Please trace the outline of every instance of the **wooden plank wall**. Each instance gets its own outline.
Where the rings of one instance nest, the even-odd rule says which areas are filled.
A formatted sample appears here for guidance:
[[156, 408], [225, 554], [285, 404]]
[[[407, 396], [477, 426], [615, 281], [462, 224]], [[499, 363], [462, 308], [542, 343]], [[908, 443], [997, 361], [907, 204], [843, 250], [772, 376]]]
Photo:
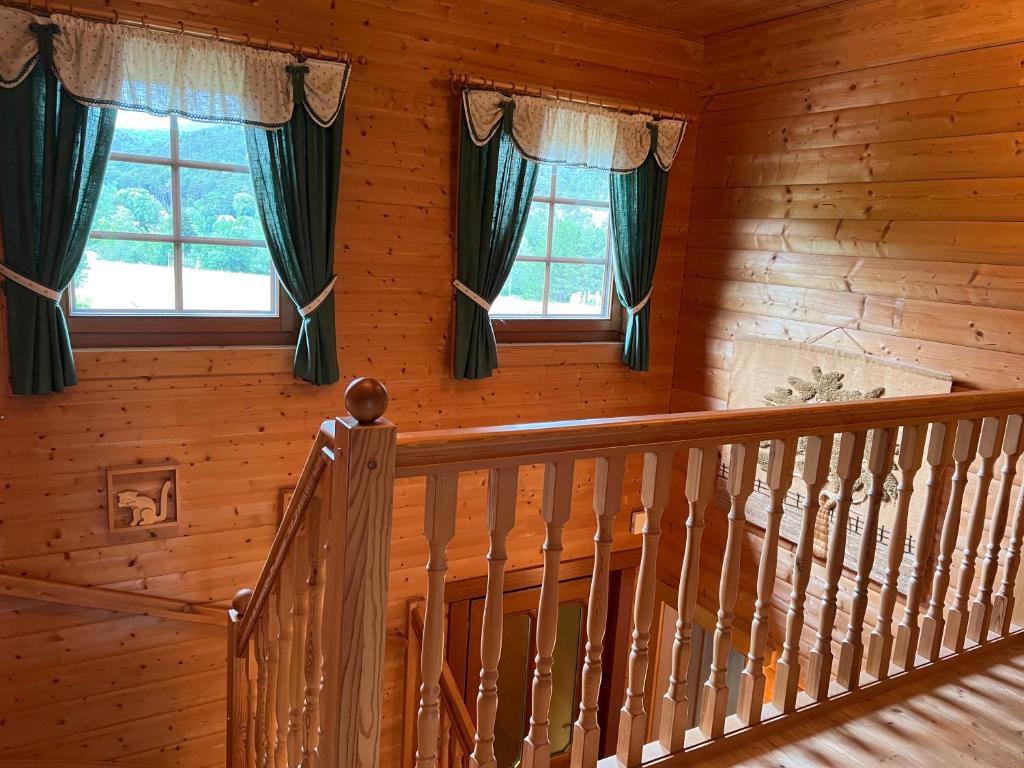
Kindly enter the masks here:
[[[499, 375], [481, 382], [455, 382], [449, 376], [455, 99], [448, 85], [450, 69], [693, 112], [697, 109], [703, 44], [530, 0], [292, 0], [288, 3], [239, 0], [113, 0], [104, 6], [154, 19], [218, 25], [222, 30], [344, 48], [367, 61], [355, 67], [349, 91], [337, 246], [339, 351], [344, 380], [368, 374], [386, 381], [393, 399], [388, 416], [405, 429], [664, 412], [669, 408], [696, 128], [689, 131], [674, 173], [653, 305], [653, 370], [639, 375], [620, 366], [613, 344], [504, 347]], [[31, 576], [220, 603], [254, 580], [274, 534], [279, 490], [293, 483], [320, 419], [342, 413], [342, 385], [319, 389], [292, 380], [289, 349], [211, 350], [78, 351], [80, 385], [63, 395], [34, 399], [0, 395], [0, 569]], [[213, 628], [7, 599], [0, 606], [0, 756], [118, 760], [149, 765], [197, 768], [223, 764], [223, 637]], [[112, 535], [106, 531], [104, 471], [110, 465], [171, 460], [183, 463], [183, 530]], [[390, 641], [384, 765], [395, 765], [400, 723], [403, 599], [423, 592], [422, 485], [408, 483], [399, 488], [392, 559], [395, 638]], [[483, 477], [466, 477], [462, 485], [460, 532], [452, 548], [453, 577], [483, 574]], [[541, 530], [528, 508], [540, 492], [539, 473], [526, 472], [521, 483], [525, 534], [515, 536], [511, 568], [538, 562]], [[587, 467], [579, 472], [580, 499], [567, 539], [567, 556], [581, 556], [593, 550]], [[620, 542], [637, 544], [620, 529]]]
[[[807, 340], [842, 324], [868, 352], [951, 371], [957, 388], [1021, 387], [1024, 380], [1024, 164], [1020, 148], [1024, 139], [1024, 1], [859, 0], [708, 38], [705, 62], [710, 94], [698, 146], [691, 223], [673, 398], [674, 410], [722, 405], [727, 393], [733, 338], [746, 332]], [[857, 350], [841, 333], [822, 340]]]
[[[856, 0], [707, 38], [705, 56], [708, 98], [698, 145], [672, 404], [675, 411], [725, 407], [735, 337], [746, 333], [810, 341], [836, 326], [845, 326], [854, 340], [834, 332], [819, 342], [951, 371], [956, 389], [1024, 387], [1024, 109], [1024, 1]], [[704, 568], [710, 574], [722, 543], [712, 520]], [[744, 583], [736, 615], [749, 621], [752, 579]], [[781, 631], [787, 585], [783, 579], [776, 593], [775, 629]], [[749, 532], [743, 555], [758, 556], [761, 536]], [[683, 531], [668, 529], [669, 549], [681, 550]], [[710, 593], [701, 597], [711, 611], [717, 599]], [[816, 623], [813, 600], [808, 625]]]

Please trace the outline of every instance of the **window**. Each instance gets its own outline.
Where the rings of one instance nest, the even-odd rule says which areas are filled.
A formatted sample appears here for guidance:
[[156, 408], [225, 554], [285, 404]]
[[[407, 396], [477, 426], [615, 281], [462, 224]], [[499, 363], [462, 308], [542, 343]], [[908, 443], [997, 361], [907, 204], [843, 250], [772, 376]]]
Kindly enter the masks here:
[[119, 110], [111, 154], [85, 254], [66, 295], [73, 338], [77, 346], [118, 346], [196, 344], [291, 343], [294, 336], [294, 311], [279, 286], [262, 231], [248, 166], [244, 128]]
[[608, 172], [542, 164], [520, 248], [508, 280], [493, 304], [491, 312], [496, 334], [501, 341], [589, 340], [613, 340], [619, 337], [620, 317], [612, 286], [612, 249]]

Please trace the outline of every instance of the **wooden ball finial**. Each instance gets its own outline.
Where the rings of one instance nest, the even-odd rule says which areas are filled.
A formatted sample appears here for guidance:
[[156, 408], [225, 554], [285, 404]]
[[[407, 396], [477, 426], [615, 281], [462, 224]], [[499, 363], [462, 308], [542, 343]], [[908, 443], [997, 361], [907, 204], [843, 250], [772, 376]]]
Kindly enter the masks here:
[[348, 413], [357, 420], [360, 424], [367, 425], [375, 423], [386, 411], [389, 401], [388, 392], [382, 383], [374, 378], [356, 378], [346, 389], [345, 402]]
[[253, 593], [251, 589], [243, 588], [238, 591], [234, 596], [231, 603], [233, 609], [239, 616], [243, 616], [248, 608]]

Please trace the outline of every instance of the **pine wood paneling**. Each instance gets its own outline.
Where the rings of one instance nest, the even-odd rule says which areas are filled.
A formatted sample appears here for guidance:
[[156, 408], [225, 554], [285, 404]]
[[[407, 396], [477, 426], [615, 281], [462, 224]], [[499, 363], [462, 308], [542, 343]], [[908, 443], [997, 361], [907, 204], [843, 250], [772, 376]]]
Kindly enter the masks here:
[[[707, 39], [705, 63], [709, 93], [697, 152], [672, 404], [674, 410], [726, 406], [734, 340], [743, 334], [811, 341], [839, 325], [849, 330], [824, 336], [819, 343], [950, 371], [956, 389], [1024, 386], [1024, 190], [1024, 166], [1020, 163], [1024, 98], [1024, 1], [855, 0]], [[786, 608], [773, 602], [776, 620]], [[807, 625], [818, 626], [813, 612]]]
[[[178, 18], [236, 32], [345, 49], [357, 58], [348, 94], [336, 248], [338, 341], [343, 384], [318, 389], [292, 379], [290, 349], [78, 350], [79, 386], [47, 398], [14, 398], [0, 391], [0, 566], [4, 572], [224, 604], [240, 586], [253, 585], [276, 526], [279, 490], [292, 485], [320, 420], [341, 413], [344, 381], [364, 374], [384, 380], [392, 396], [388, 415], [402, 430], [661, 412], [668, 410], [697, 127], [690, 128], [673, 173], [653, 308], [653, 370], [639, 375], [621, 365], [616, 344], [503, 345], [497, 376], [477, 383], [449, 378], [453, 203], [457, 101], [448, 84], [452, 70], [693, 113], [699, 110], [703, 44], [676, 35], [640, 28], [534, 0], [389, 0], [253, 2], [246, 0], [114, 0], [102, 7], [171, 22]], [[203, 627], [0, 598], [0, 688], [0, 761], [5, 757], [111, 759], [156, 766], [223, 765], [223, 635]], [[422, 538], [422, 483], [398, 483], [392, 553], [392, 626], [387, 651], [383, 765], [394, 765], [401, 727], [404, 599], [424, 593], [426, 548]], [[183, 464], [181, 531], [134, 532], [113, 536], [106, 529], [104, 469], [111, 465], [171, 460]], [[457, 533], [450, 552], [452, 579], [483, 574], [484, 477], [468, 474], [461, 481]], [[542, 487], [540, 471], [523, 470], [509, 569], [539, 563], [544, 528], [535, 514]], [[591, 555], [593, 515], [589, 502], [592, 464], [577, 468], [577, 498], [566, 534], [566, 558]], [[623, 524], [615, 535], [624, 546], [637, 545]], [[629, 465], [628, 479], [634, 492], [640, 467]]]
[[558, 0], [558, 2], [594, 12], [604, 16], [616, 17], [630, 21], [701, 35], [711, 35], [829, 5], [834, 0], [703, 0], [699, 2], [667, 2], [659, 0]]

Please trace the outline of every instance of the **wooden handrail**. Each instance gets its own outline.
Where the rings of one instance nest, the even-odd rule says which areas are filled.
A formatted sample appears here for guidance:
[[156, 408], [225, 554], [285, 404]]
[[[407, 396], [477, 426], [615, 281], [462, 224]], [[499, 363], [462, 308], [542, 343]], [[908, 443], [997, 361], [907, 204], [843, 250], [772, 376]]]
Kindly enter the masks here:
[[[467, 756], [472, 750], [474, 745], [475, 729], [474, 722], [449, 665], [446, 660], [442, 666], [440, 682], [442, 702], [450, 714], [456, 737]], [[412, 608], [411, 612], [412, 626], [418, 639], [422, 642], [424, 630], [424, 624], [423, 603], [417, 603]]]
[[225, 622], [224, 610], [207, 605], [200, 605], [153, 595], [57, 582], [29, 577], [0, 573], [0, 595], [137, 615], [147, 615], [166, 619], [223, 626]]
[[386, 389], [375, 380], [361, 379], [350, 384], [345, 395], [346, 415], [321, 424], [255, 588], [237, 591], [227, 617], [226, 765], [232, 768], [310, 764], [318, 760], [327, 767], [378, 768], [384, 662], [396, 427], [382, 418], [388, 402]]
[[566, 453], [578, 458], [642, 452], [660, 445], [696, 443], [744, 442], [766, 437], [781, 438], [839, 431], [854, 431], [924, 423], [935, 420], [952, 421], [982, 413], [996, 415], [1024, 409], [1024, 390], [1001, 390], [766, 408], [524, 424], [405, 433], [398, 436], [396, 477], [407, 477], [428, 474], [445, 468], [460, 471], [538, 463]]
[[238, 628], [236, 653], [240, 654], [247, 645], [294, 539], [304, 520], [311, 499], [323, 472], [329, 462], [333, 460], [333, 454], [329, 446], [333, 444], [333, 421], [325, 421], [318, 432], [313, 445], [297, 481], [295, 489], [274, 539], [270, 552], [264, 564], [245, 613]]

